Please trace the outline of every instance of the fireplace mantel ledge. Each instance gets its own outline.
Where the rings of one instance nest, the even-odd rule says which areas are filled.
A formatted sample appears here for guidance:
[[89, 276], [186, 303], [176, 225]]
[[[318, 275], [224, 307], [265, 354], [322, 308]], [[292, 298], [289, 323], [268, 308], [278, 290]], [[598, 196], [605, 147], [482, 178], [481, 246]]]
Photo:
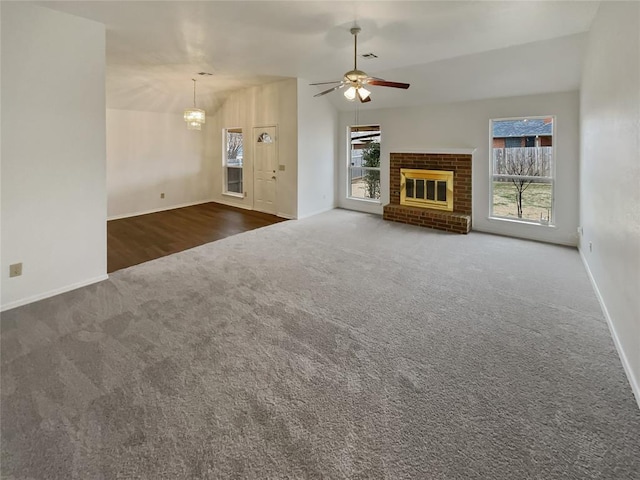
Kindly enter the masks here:
[[478, 148], [391, 148], [387, 150], [391, 153], [408, 153], [431, 154], [463, 154], [472, 155]]

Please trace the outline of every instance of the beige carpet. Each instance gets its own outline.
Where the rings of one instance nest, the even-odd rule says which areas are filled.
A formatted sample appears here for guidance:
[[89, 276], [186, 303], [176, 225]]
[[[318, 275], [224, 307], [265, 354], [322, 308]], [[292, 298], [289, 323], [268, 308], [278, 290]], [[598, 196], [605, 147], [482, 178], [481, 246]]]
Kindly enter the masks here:
[[4, 313], [1, 320], [2, 477], [9, 479], [184, 479], [270, 478], [465, 479], [638, 479], [640, 470], [640, 415], [588, 279], [575, 249], [481, 234], [455, 235], [381, 221], [379, 217], [338, 210], [316, 217], [269, 226], [118, 272], [105, 282]]

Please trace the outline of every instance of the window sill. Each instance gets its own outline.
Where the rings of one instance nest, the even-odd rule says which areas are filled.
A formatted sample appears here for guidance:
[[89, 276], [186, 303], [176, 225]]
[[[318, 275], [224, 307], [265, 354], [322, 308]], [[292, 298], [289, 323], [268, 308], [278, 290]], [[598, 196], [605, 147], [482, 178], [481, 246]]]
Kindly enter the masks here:
[[537, 227], [550, 228], [556, 229], [558, 227], [554, 224], [548, 223], [548, 224], [532, 221], [522, 220], [510, 218], [489, 216], [488, 219], [489, 221], [493, 221], [526, 225]]
[[371, 199], [363, 198], [353, 197], [347, 196], [349, 197], [345, 197], [349, 200], [353, 200], [366, 203], [381, 205], [381, 200]]
[[222, 194], [223, 196], [227, 196], [239, 198], [245, 198], [245, 196], [243, 193], [227, 192], [223, 192]]

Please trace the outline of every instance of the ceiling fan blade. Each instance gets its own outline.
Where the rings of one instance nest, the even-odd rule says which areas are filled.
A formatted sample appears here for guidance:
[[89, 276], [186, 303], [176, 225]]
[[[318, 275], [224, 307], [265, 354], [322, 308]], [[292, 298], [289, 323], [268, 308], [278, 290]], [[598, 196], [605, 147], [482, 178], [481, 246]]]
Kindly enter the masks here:
[[345, 85], [341, 83], [341, 84], [335, 86], [331, 88], [319, 93], [313, 96], [316, 97], [322, 96], [324, 95], [332, 92], [343, 87]]
[[339, 80], [335, 80], [337, 81], [331, 81], [314, 83], [308, 84], [312, 86], [331, 84], [340, 83], [343, 81]]
[[377, 79], [372, 79], [368, 81], [367, 80], [367, 84], [377, 86], [391, 87], [404, 89], [408, 89], [411, 85], [407, 83], [394, 82]]

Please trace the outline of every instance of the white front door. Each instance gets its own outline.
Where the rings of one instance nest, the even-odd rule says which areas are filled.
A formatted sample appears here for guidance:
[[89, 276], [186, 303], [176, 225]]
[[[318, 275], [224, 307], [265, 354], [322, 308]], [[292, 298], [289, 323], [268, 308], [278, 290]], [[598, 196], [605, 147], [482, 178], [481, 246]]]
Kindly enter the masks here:
[[276, 203], [277, 159], [276, 126], [268, 127], [253, 127], [254, 166], [254, 209], [265, 213], [276, 214]]

